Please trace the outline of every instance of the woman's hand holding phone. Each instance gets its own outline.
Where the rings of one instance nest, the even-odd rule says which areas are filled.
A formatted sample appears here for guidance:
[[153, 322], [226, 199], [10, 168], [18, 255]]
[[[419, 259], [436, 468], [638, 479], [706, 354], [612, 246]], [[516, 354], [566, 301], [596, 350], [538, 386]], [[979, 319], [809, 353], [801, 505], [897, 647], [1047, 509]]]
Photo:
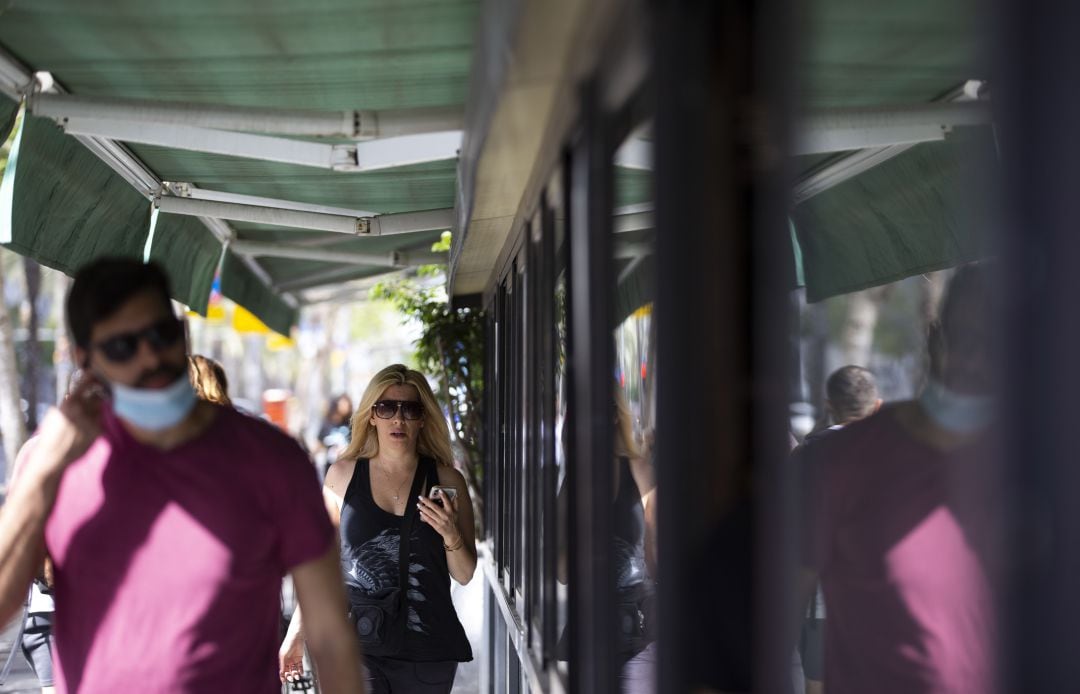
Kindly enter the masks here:
[[461, 534], [457, 526], [458, 508], [456, 488], [435, 486], [431, 489], [432, 498], [419, 497], [418, 508], [421, 520], [431, 526], [443, 537], [445, 545], [452, 546], [460, 540]]

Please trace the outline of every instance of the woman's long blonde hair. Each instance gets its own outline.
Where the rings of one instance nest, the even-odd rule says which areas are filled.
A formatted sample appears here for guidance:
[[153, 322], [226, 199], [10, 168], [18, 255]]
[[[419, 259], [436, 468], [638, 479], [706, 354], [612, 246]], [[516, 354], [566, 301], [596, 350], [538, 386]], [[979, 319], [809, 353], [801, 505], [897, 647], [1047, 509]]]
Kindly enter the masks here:
[[616, 412], [615, 453], [617, 457], [640, 458], [641, 452], [634, 435], [634, 417], [620, 386], [616, 381], [613, 392]]
[[434, 458], [438, 464], [453, 466], [453, 457], [448, 426], [435, 397], [424, 375], [401, 364], [394, 364], [383, 369], [376, 374], [366, 388], [352, 418], [351, 429], [352, 435], [350, 444], [339, 458], [347, 460], [365, 458], [369, 459], [378, 455], [379, 449], [377, 431], [371, 420], [373, 407], [389, 387], [396, 385], [408, 385], [417, 388], [424, 411], [424, 425], [419, 431], [417, 450], [419, 455]]
[[197, 396], [199, 399], [217, 404], [228, 406], [232, 405], [228, 392], [228, 381], [222, 366], [214, 360], [201, 355], [188, 355], [189, 376]]

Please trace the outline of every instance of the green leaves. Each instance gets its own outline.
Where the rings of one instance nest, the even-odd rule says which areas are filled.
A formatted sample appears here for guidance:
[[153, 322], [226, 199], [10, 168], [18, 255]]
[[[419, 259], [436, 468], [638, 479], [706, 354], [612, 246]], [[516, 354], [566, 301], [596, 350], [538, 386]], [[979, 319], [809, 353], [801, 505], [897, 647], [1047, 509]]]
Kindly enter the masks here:
[[[479, 501], [483, 476], [480, 446], [481, 436], [480, 400], [483, 392], [484, 325], [482, 312], [472, 308], [451, 306], [443, 282], [433, 281], [445, 271], [442, 265], [419, 267], [415, 277], [378, 283], [371, 291], [372, 298], [390, 301], [406, 320], [417, 320], [422, 326], [422, 335], [414, 344], [416, 365], [420, 370], [436, 377], [439, 383], [437, 395], [448, 414], [456, 448], [475, 501]], [[432, 251], [447, 251], [450, 246], [450, 233], [446, 232], [432, 247]]]

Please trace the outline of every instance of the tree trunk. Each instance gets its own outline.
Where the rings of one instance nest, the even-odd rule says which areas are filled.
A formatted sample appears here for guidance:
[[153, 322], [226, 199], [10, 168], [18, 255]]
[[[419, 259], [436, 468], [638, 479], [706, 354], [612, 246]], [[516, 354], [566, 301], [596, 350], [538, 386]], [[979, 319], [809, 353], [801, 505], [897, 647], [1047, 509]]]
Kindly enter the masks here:
[[938, 319], [941, 300], [944, 294], [948, 274], [945, 270], [924, 274], [925, 282], [921, 285], [923, 289], [920, 304], [921, 315], [924, 329], [928, 329], [931, 324]]
[[848, 296], [847, 309], [841, 335], [841, 348], [845, 365], [856, 365], [868, 367], [873, 349], [874, 333], [878, 319], [881, 297], [880, 291], [876, 288], [854, 293]]
[[23, 264], [26, 288], [26, 303], [28, 310], [27, 326], [28, 332], [24, 348], [25, 393], [28, 405], [27, 412], [27, 430], [32, 431], [37, 430], [38, 389], [41, 375], [41, 361], [40, 357], [38, 301], [41, 288], [41, 266], [29, 257], [23, 257]]
[[52, 321], [56, 328], [56, 338], [53, 358], [56, 381], [56, 403], [61, 403], [66, 396], [71, 383], [71, 378], [74, 370], [73, 357], [65, 319], [65, 304], [67, 293], [72, 281], [66, 275], [57, 272], [52, 274], [54, 278], [53, 294], [54, 293]]
[[[949, 273], [948, 271], [938, 271], [924, 275], [925, 281], [922, 285], [922, 293], [920, 298], [921, 328], [922, 342], [925, 346], [930, 327], [939, 319], [940, 306], [945, 290]], [[929, 357], [923, 357], [912, 376], [912, 381], [916, 393], [921, 391], [929, 375]]]
[[827, 377], [827, 351], [829, 343], [829, 326], [826, 302], [820, 302], [807, 305], [803, 319], [807, 326], [808, 339], [806, 347], [805, 374], [809, 391], [808, 395], [809, 401], [814, 407], [817, 424], [823, 424], [827, 417], [825, 410], [825, 385]]
[[[13, 323], [5, 303], [0, 300], [0, 436], [2, 440], [6, 463], [4, 475], [5, 485], [9, 482], [13, 471], [15, 457], [26, 438], [26, 431], [20, 405], [19, 379], [14, 342]], [[4, 286], [4, 266], [2, 255], [7, 251], [0, 251], [0, 291]]]

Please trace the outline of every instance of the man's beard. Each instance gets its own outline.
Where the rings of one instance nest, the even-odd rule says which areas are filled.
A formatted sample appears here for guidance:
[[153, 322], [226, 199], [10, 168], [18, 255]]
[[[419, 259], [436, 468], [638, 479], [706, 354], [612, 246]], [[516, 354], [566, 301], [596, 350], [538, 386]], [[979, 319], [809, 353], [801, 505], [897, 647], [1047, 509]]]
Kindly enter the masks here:
[[164, 364], [154, 370], [143, 372], [135, 382], [135, 387], [140, 388], [145, 388], [147, 383], [153, 379], [162, 376], [167, 377], [170, 384], [174, 382], [186, 373], [186, 365], [172, 365]]

